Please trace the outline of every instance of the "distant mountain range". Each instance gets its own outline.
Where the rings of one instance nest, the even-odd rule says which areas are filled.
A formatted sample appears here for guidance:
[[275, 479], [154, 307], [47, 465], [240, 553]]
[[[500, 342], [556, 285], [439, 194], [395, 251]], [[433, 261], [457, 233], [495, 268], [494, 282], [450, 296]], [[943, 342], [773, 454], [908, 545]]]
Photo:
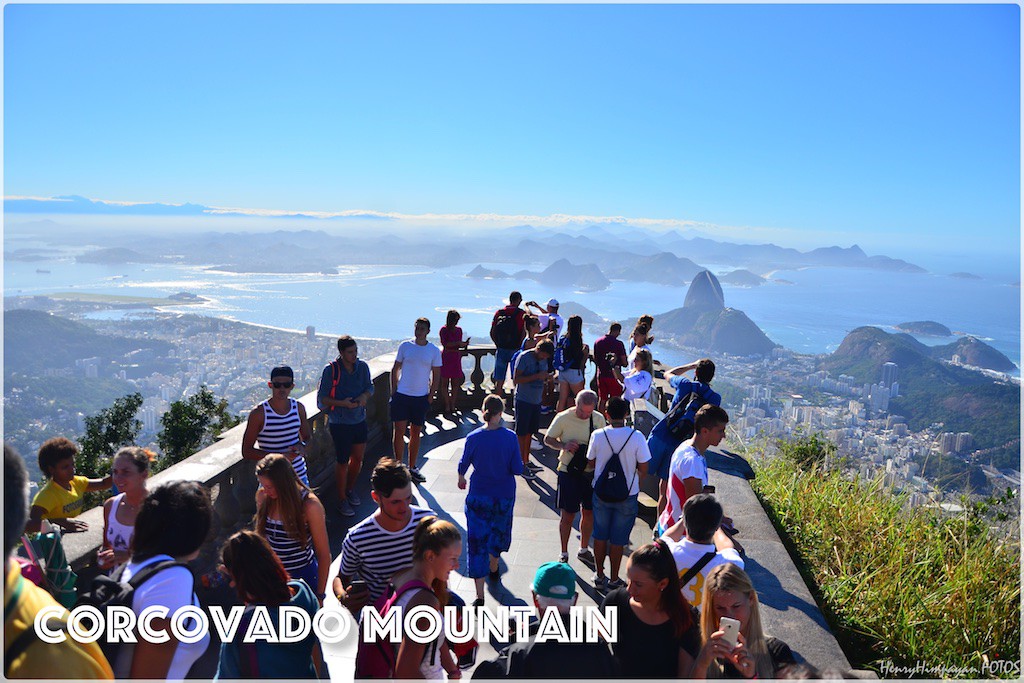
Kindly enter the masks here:
[[[284, 229], [271, 232], [219, 232], [103, 235], [107, 248], [81, 254], [80, 261], [109, 264], [165, 262], [208, 265], [214, 258], [219, 268], [236, 272], [332, 272], [338, 265], [377, 264], [444, 266], [487, 263], [526, 266], [549, 265], [563, 258], [575, 265], [596, 265], [603, 278], [684, 286], [708, 263], [721, 264], [735, 269], [724, 277], [727, 284], [755, 286], [757, 277], [775, 270], [810, 267], [853, 268], [921, 273], [924, 269], [902, 260], [882, 255], [868, 255], [858, 246], [832, 246], [804, 251], [767, 244], [742, 244], [713, 240], [688, 231], [655, 232], [640, 226], [594, 224], [575, 233], [525, 225], [496, 230], [460, 233], [443, 229], [417, 232], [389, 230], [389, 223], [382, 220], [377, 228], [363, 228], [340, 235], [322, 230]], [[56, 201], [6, 200], [5, 209], [9, 212], [43, 212], [54, 213], [56, 208], [69, 213], [130, 213], [148, 215], [206, 215], [214, 209], [190, 204], [174, 207], [156, 204], [121, 207], [76, 197], [63, 197]], [[65, 243], [95, 244], [95, 236], [62, 234]], [[37, 220], [43, 233], [62, 229], [58, 222], [48, 221], [48, 229]], [[25, 253], [19, 257], [29, 259], [37, 255]]]
[[552, 287], [570, 287], [582, 292], [589, 292], [600, 291], [607, 288], [610, 282], [595, 264], [574, 265], [566, 259], [560, 259], [541, 272], [521, 270], [513, 274], [509, 274], [499, 270], [486, 269], [479, 265], [468, 273], [466, 277], [477, 278], [533, 280]]

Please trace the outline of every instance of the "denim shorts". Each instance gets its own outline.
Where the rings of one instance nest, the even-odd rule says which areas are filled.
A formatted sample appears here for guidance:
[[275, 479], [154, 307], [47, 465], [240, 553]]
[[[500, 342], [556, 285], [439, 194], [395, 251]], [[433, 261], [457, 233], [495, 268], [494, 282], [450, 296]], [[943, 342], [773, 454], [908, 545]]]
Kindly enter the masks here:
[[593, 500], [593, 515], [594, 519], [592, 536], [595, 540], [606, 541], [615, 546], [624, 546], [629, 543], [631, 534], [638, 511], [638, 495], [633, 495], [622, 501], [613, 503], [603, 501], [595, 494]]
[[558, 381], [567, 383], [571, 385], [575, 385], [584, 382], [584, 375], [581, 370], [569, 368], [558, 372]]
[[519, 349], [507, 349], [497, 348], [495, 351], [495, 363], [492, 378], [495, 383], [502, 383], [505, 381], [509, 364], [513, 355]]

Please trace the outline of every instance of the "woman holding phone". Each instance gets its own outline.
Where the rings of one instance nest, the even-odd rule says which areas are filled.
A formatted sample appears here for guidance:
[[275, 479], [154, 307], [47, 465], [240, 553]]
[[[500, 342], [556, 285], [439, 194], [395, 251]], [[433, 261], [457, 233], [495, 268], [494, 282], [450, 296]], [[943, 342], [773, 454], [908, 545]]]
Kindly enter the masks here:
[[[692, 678], [771, 679], [782, 667], [796, 663], [788, 644], [778, 639], [765, 636], [761, 626], [757, 594], [747, 574], [735, 564], [726, 563], [714, 568], [706, 578], [702, 603], [701, 630], [703, 644], [692, 672]], [[739, 622], [738, 633], [734, 622]]]

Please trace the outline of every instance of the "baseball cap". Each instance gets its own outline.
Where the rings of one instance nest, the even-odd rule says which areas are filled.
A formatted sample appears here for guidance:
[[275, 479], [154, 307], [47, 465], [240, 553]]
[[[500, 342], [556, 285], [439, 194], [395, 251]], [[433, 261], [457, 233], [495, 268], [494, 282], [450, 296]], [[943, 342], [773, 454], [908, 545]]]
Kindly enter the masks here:
[[288, 366], [279, 366], [273, 368], [270, 374], [270, 378], [272, 379], [276, 377], [287, 377], [294, 380], [294, 374], [292, 368]]
[[565, 599], [573, 597], [576, 593], [576, 573], [567, 563], [559, 562], [548, 562], [539, 567], [533, 580], [532, 589], [538, 596], [559, 599]]
[[547, 307], [553, 307], [557, 308], [559, 306], [559, 302], [556, 299], [552, 298], [547, 302]]

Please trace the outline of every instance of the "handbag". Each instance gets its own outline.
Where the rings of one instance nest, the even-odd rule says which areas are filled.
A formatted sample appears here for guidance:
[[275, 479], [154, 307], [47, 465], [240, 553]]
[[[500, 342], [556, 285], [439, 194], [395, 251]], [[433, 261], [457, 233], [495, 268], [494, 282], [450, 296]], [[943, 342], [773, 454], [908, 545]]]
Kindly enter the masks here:
[[[587, 444], [579, 444], [576, 451], [572, 455], [572, 457], [566, 467], [568, 472], [580, 475], [584, 474], [588, 464], [587, 453], [589, 442], [589, 435]], [[589, 433], [592, 434], [594, 430], [593, 414], [591, 414], [589, 422]]]

